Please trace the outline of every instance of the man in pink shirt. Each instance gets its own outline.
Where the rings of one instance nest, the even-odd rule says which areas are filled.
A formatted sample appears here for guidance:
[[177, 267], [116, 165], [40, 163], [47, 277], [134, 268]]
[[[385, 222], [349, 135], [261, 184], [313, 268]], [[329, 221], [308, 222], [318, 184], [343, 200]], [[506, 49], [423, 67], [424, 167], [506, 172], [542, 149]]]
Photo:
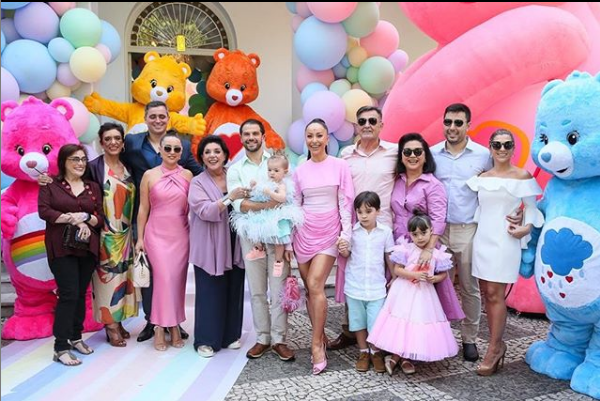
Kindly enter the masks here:
[[[381, 200], [381, 210], [377, 220], [392, 229], [392, 213], [390, 207], [390, 200], [395, 180], [395, 169], [397, 161], [397, 146], [388, 146], [380, 141], [379, 136], [383, 126], [381, 109], [373, 106], [363, 106], [356, 112], [357, 120], [355, 129], [359, 139], [355, 145], [347, 147], [342, 151], [341, 158], [347, 161], [350, 167], [355, 193], [370, 191], [377, 193]], [[356, 344], [356, 339], [353, 333], [348, 330], [347, 306], [342, 325], [342, 332], [336, 339], [329, 342], [327, 348], [333, 350], [338, 350]]]

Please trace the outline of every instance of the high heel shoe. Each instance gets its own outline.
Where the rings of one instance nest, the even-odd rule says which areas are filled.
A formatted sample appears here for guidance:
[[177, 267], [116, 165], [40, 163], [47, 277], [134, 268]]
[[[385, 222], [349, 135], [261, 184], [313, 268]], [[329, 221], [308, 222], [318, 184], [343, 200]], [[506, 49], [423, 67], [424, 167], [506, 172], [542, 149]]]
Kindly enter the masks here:
[[182, 338], [180, 330], [178, 326], [174, 326], [169, 329], [171, 336], [171, 345], [176, 348], [183, 348], [185, 344], [184, 340]]
[[317, 375], [324, 371], [326, 369], [327, 365], [327, 358], [326, 347], [324, 343], [322, 347], [324, 357], [323, 361], [316, 363], [315, 364], [313, 356], [311, 356], [311, 362], [313, 365], [312, 369], [312, 373], [313, 375]]
[[155, 326], [154, 329], [155, 334], [154, 337], [154, 348], [158, 351], [166, 351], [168, 347], [166, 341], [164, 328], [160, 326]]
[[125, 347], [127, 344], [122, 335], [118, 327], [111, 327], [107, 325], [105, 327], [106, 334], [106, 338], [107, 342], [109, 342], [111, 346], [116, 347]]
[[129, 339], [131, 336], [129, 332], [124, 328], [121, 322], [118, 323], [119, 327], [119, 330], [121, 335], [123, 339]]
[[479, 365], [477, 369], [477, 374], [481, 376], [490, 376], [497, 372], [500, 367], [503, 367], [504, 363], [505, 356], [507, 349], [506, 345], [503, 341], [501, 351], [496, 357], [492, 364], [490, 366], [486, 366], [483, 364]]

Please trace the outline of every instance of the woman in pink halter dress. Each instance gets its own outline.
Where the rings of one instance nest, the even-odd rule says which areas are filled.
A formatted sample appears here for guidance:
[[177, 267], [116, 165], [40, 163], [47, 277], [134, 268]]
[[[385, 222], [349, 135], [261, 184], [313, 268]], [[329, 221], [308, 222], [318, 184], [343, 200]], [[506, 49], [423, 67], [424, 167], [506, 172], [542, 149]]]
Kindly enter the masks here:
[[152, 270], [153, 289], [152, 308], [150, 322], [155, 324], [155, 349], [162, 351], [167, 349], [164, 327], [170, 328], [172, 346], [180, 348], [184, 345], [178, 325], [185, 320], [185, 292], [189, 251], [188, 194], [192, 173], [177, 164], [181, 156], [182, 146], [178, 137], [174, 135], [167, 135], [161, 140], [160, 151], [163, 161], [161, 165], [146, 172], [141, 182], [140, 206], [138, 216], [138, 240], [135, 251], [146, 251]]
[[354, 193], [350, 169], [346, 161], [328, 155], [326, 149], [328, 141], [328, 130], [324, 120], [314, 119], [306, 126], [305, 133], [306, 143], [310, 153], [310, 159], [296, 169], [293, 177], [296, 189], [295, 196], [305, 215], [305, 222], [296, 232], [293, 238], [293, 247], [299, 266], [301, 276], [307, 289], [308, 310], [312, 325], [312, 352], [313, 374], [319, 374], [326, 368], [327, 362], [325, 351], [326, 342], [324, 329], [327, 313], [327, 302], [324, 290], [326, 280], [338, 255], [338, 241], [340, 237], [350, 242], [351, 237], [351, 223]]

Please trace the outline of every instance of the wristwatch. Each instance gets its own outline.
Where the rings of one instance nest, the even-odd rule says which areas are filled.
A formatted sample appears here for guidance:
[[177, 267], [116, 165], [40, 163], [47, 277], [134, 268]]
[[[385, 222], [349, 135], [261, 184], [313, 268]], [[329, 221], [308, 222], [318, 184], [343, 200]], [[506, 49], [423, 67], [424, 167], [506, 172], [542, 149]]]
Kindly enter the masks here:
[[91, 216], [92, 217], [90, 213], [86, 213], [86, 217], [83, 222], [87, 222], [86, 223], [91, 220]]
[[226, 196], [225, 196], [221, 199], [222, 203], [226, 206], [229, 206], [232, 202], [232, 201], [227, 194]]

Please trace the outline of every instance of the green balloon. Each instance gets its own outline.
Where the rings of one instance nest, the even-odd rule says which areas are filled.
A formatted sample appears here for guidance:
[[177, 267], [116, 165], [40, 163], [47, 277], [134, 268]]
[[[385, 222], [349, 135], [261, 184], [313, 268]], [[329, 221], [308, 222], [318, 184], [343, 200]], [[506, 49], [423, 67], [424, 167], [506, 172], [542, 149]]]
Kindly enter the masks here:
[[353, 84], [358, 82], [359, 80], [359, 69], [356, 67], [352, 66], [348, 68], [346, 73], [346, 77], [349, 82]]
[[354, 12], [346, 19], [342, 23], [343, 26], [348, 35], [358, 38], [361, 38], [370, 34], [375, 30], [379, 21], [379, 8], [375, 2], [359, 2]]
[[383, 57], [375, 56], [364, 61], [358, 72], [358, 82], [364, 90], [370, 94], [380, 94], [386, 92], [392, 87], [395, 77], [395, 71], [393, 66], [390, 61]]
[[62, 36], [76, 48], [87, 46], [93, 47], [99, 43], [102, 32], [102, 25], [100, 19], [92, 11], [81, 8], [74, 8], [65, 13], [60, 20], [60, 31]]

